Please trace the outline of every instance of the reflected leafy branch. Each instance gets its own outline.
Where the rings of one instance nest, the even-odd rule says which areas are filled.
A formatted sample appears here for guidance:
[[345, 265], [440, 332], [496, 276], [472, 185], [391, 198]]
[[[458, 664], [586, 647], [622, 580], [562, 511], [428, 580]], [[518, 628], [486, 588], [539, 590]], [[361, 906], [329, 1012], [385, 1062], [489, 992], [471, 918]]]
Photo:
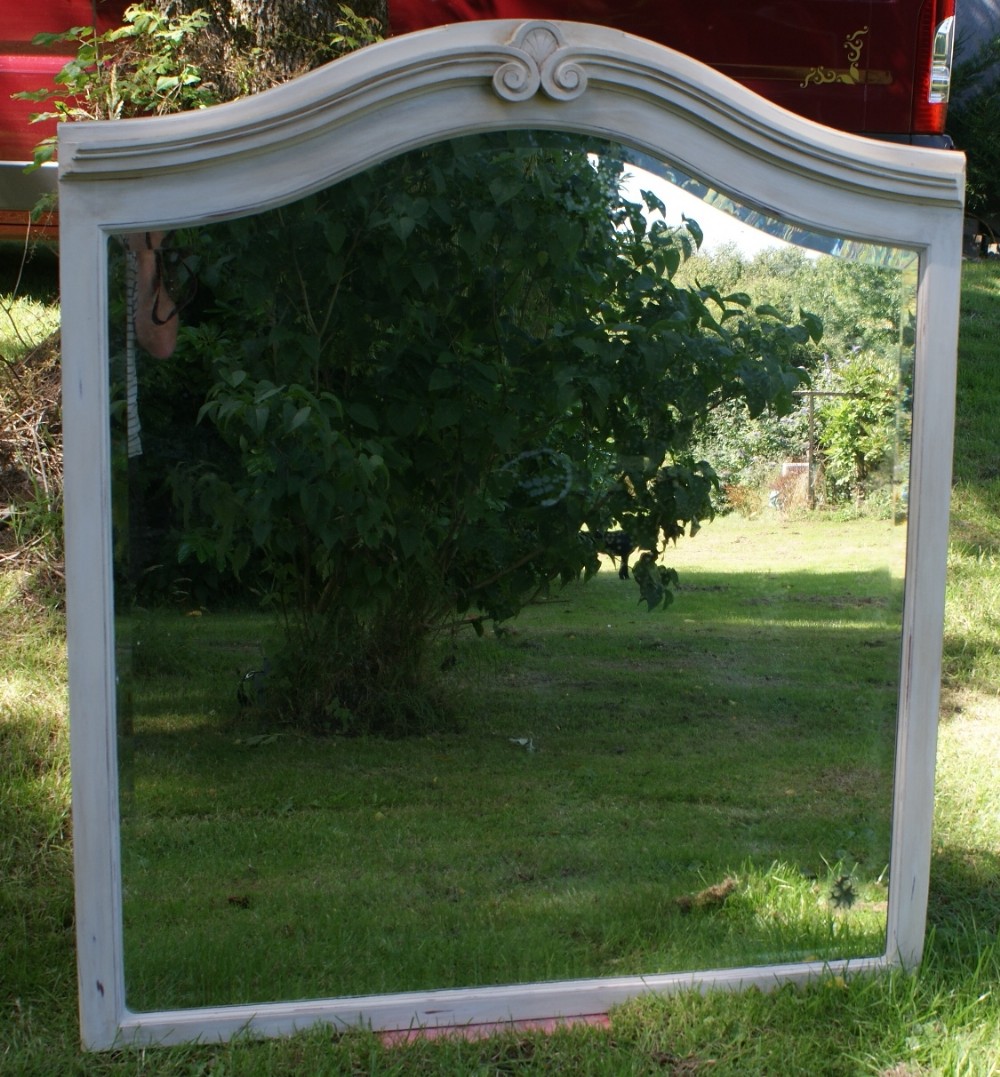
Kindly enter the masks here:
[[320, 726], [331, 708], [358, 716], [358, 727], [418, 725], [426, 646], [436, 629], [461, 615], [478, 628], [509, 618], [552, 584], [597, 571], [597, 554], [580, 529], [626, 528], [641, 552], [640, 599], [651, 608], [668, 604], [677, 574], [657, 561], [668, 545], [711, 518], [715, 472], [688, 452], [696, 421], [729, 399], [744, 399], [753, 414], [790, 408], [793, 391], [803, 382], [802, 351], [822, 330], [815, 317], [790, 320], [709, 285], [679, 286], [673, 278], [701, 241], [695, 222], [671, 229], [655, 195], [633, 203], [619, 190], [623, 163], [608, 151], [595, 155], [570, 136], [474, 138], [421, 151], [281, 210], [199, 231], [190, 237], [212, 302], [187, 334], [211, 366], [211, 383], [197, 416], [220, 451], [175, 470], [172, 481], [186, 521], [182, 557], [261, 581], [286, 614], [290, 641], [283, 668], [289, 710]]

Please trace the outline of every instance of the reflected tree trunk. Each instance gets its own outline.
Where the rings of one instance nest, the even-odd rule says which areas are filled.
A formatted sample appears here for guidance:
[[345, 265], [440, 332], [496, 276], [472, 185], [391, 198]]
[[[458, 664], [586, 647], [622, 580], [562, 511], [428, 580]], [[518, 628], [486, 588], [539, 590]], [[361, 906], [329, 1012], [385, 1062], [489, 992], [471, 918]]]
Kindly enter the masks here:
[[191, 59], [201, 68], [205, 81], [214, 84], [222, 100], [230, 100], [267, 89], [375, 40], [388, 25], [387, 0], [354, 0], [346, 17], [341, 0], [157, 0], [155, 6], [166, 15], [186, 14], [200, 8], [210, 12], [213, 21], [194, 47]]

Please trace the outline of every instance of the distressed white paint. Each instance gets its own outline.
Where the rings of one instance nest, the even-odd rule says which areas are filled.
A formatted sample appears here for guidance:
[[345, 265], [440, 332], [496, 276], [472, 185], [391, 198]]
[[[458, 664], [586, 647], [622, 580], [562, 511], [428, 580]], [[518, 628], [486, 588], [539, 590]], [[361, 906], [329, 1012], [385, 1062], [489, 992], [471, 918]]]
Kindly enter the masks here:
[[594, 1014], [642, 992], [773, 984], [808, 979], [825, 967], [809, 963], [668, 975], [521, 985], [133, 1014], [124, 1005], [112, 604], [106, 238], [111, 233], [209, 222], [289, 202], [417, 146], [473, 132], [503, 129], [557, 129], [603, 136], [662, 158], [754, 208], [814, 230], [915, 250], [921, 257], [903, 651], [886, 953], [870, 960], [825, 966], [838, 972], [917, 964], [924, 946], [950, 479], [964, 163], [959, 154], [879, 143], [828, 130], [774, 107], [703, 65], [652, 43], [594, 25], [502, 22], [468, 23], [406, 36], [358, 52], [261, 96], [183, 116], [62, 126], [59, 134], [68, 603], [79, 985], [82, 1039], [86, 1047], [223, 1038], [245, 1029], [268, 1036], [323, 1022], [395, 1029]]

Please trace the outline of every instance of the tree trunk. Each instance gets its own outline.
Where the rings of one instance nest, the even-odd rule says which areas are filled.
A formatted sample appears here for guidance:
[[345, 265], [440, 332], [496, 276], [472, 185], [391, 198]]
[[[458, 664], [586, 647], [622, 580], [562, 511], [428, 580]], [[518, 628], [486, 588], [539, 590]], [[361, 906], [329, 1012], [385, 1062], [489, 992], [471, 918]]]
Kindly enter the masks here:
[[340, 0], [155, 0], [155, 6], [166, 15], [187, 14], [199, 8], [209, 11], [213, 21], [192, 47], [191, 61], [201, 68], [204, 82], [214, 84], [222, 101], [265, 90], [377, 39], [388, 23], [387, 0], [355, 0], [345, 17]]

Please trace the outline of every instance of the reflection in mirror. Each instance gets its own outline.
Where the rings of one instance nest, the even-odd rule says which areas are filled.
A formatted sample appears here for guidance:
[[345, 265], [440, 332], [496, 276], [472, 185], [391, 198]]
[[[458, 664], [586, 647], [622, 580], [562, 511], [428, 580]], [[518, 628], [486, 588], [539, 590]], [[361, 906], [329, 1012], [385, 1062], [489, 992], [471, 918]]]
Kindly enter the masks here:
[[909, 255], [796, 234], [753, 255], [702, 235], [718, 206], [749, 221], [751, 212], [701, 188], [698, 207], [676, 214], [689, 180], [666, 166], [578, 136], [510, 134], [465, 139], [407, 155], [279, 210], [170, 234], [157, 258], [157, 284], [181, 308], [178, 346], [166, 361], [149, 358], [126, 331], [133, 263], [112, 239], [114, 490], [126, 1001], [135, 1010], [661, 972], [876, 955], [884, 951], [902, 595], [915, 268]]

